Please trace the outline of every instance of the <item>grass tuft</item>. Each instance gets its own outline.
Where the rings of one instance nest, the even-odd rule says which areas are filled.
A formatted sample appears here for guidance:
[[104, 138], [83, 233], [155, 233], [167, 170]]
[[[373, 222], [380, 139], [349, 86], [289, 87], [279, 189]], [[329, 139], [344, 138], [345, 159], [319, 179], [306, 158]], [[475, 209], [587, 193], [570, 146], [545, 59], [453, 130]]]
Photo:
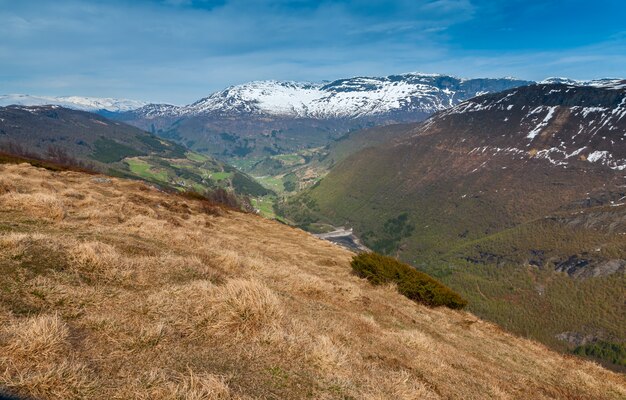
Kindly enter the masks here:
[[5, 210], [9, 210], [22, 211], [34, 217], [41, 217], [50, 220], [57, 221], [62, 220], [65, 216], [65, 208], [62, 201], [56, 195], [43, 193], [32, 193], [34, 194], [10, 192], [0, 196], [0, 203]]
[[29, 359], [45, 359], [61, 352], [65, 346], [69, 333], [68, 327], [61, 319], [57, 313], [50, 315], [41, 315], [20, 320], [10, 325], [6, 332], [11, 339], [6, 349], [12, 353], [13, 357], [19, 357]]
[[281, 302], [274, 292], [262, 283], [254, 280], [235, 279], [228, 282], [219, 289], [215, 297], [214, 310], [217, 319], [212, 327], [217, 332], [235, 332], [247, 334], [256, 332], [264, 328], [273, 326], [279, 322], [283, 315]]

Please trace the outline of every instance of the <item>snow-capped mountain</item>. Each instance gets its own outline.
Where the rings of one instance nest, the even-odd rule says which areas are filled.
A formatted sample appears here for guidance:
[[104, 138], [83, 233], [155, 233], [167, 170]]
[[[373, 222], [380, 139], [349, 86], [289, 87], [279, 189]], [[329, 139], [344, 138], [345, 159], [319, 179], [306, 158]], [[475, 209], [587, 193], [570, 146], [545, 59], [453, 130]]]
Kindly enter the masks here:
[[0, 95], [0, 106], [18, 105], [29, 106], [57, 105], [67, 108], [91, 112], [106, 111], [116, 113], [130, 111], [147, 105], [146, 102], [125, 99], [103, 98], [84, 97], [74, 96], [50, 97], [42, 96], [34, 96], [22, 94], [9, 94], [7, 95]]
[[358, 77], [338, 80], [328, 83], [314, 83], [283, 81], [257, 81], [229, 87], [189, 105], [180, 107], [164, 105], [150, 105], [135, 111], [137, 115], [147, 118], [196, 116], [203, 115], [265, 115], [277, 117], [325, 119], [375, 117], [392, 113], [416, 112], [422, 114], [430, 114], [453, 106], [464, 100], [483, 93], [498, 91], [532, 83], [511, 78], [493, 79], [463, 79], [442, 75], [412, 73], [383, 77]]
[[[106, 111], [115, 113], [134, 112], [137, 118], [182, 117], [204, 115], [264, 115], [278, 117], [324, 119], [349, 118], [365, 118], [397, 113], [416, 112], [422, 114], [431, 114], [454, 106], [463, 101], [481, 94], [500, 91], [534, 83], [513, 78], [479, 79], [467, 79], [435, 74], [408, 73], [383, 77], [355, 77], [323, 83], [316, 83], [285, 81], [256, 81], [230, 87], [212, 94], [189, 105], [181, 106], [166, 104], [157, 104], [125, 99], [66, 96], [54, 97], [17, 94], [0, 95], [0, 106], [15, 105], [35, 106], [42, 105], [56, 105], [86, 111]], [[613, 87], [620, 88], [620, 79], [604, 79], [585, 81], [554, 77], [540, 82], [545, 84], [560, 83], [576, 86]]]
[[495, 158], [506, 155], [518, 159], [544, 160], [555, 166], [565, 168], [574, 163], [589, 163], [619, 171], [626, 170], [626, 80], [613, 79], [587, 82], [566, 81], [560, 80], [556, 83], [541, 83], [474, 98], [436, 115], [424, 124], [426, 130], [430, 126], [445, 126], [448, 130], [453, 125], [466, 127], [475, 125], [490, 133], [482, 137], [486, 144], [470, 149], [468, 155], [476, 153], [491, 155]]

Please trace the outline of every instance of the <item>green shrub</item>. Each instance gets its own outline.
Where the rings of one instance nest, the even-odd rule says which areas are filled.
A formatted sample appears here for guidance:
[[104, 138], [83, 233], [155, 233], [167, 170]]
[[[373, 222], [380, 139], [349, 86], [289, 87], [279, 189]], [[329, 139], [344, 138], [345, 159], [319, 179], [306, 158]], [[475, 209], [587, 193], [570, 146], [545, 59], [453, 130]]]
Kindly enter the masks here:
[[610, 362], [617, 365], [626, 366], [626, 345], [622, 344], [600, 341], [593, 343], [579, 346], [574, 350], [574, 354], [593, 357]]
[[460, 309], [467, 305], [467, 301], [458, 294], [435, 279], [424, 273], [418, 271], [414, 268], [393, 258], [372, 252], [358, 254], [353, 258], [351, 265], [355, 273], [359, 276], [368, 279], [372, 284], [378, 285], [396, 282], [399, 292], [411, 300], [431, 306], [445, 306], [454, 309]]

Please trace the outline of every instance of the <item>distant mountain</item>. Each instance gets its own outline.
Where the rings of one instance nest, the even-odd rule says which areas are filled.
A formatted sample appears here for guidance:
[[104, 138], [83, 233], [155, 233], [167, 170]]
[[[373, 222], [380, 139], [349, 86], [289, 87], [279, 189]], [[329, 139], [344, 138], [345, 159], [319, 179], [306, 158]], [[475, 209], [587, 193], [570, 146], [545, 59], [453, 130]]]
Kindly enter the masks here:
[[576, 80], [568, 78], [558, 77], [550, 77], [538, 83], [543, 84], [551, 84], [555, 83], [566, 84], [572, 86], [589, 86], [603, 88], [614, 89], [618, 89], [626, 87], [623, 79], [619, 78], [607, 78], [592, 80]]
[[223, 187], [231, 187], [241, 194], [256, 196], [270, 193], [253, 179], [220, 161], [190, 151], [181, 145], [162, 139], [142, 130], [118, 121], [114, 121], [97, 114], [54, 106], [10, 106], [0, 108], [0, 150], [23, 153], [45, 159], [53, 157], [69, 157], [89, 164], [99, 171], [118, 176], [138, 178], [173, 188], [202, 190]]
[[419, 74], [415, 73], [382, 77], [359, 77], [318, 84], [297, 82], [262, 81], [233, 86], [186, 106], [150, 104], [136, 110], [120, 114], [117, 118], [167, 138], [174, 139], [199, 151], [222, 157], [263, 156], [295, 151], [305, 148], [322, 146], [352, 130], [391, 123], [421, 121], [433, 113], [446, 109], [476, 95], [504, 90], [533, 83], [509, 78], [495, 79], [463, 79], [442, 75]]
[[144, 106], [148, 103], [139, 101], [123, 99], [84, 97], [74, 96], [53, 97], [35, 96], [20, 94], [9, 94], [7, 95], [0, 95], [0, 106], [18, 105], [27, 106], [32, 106], [55, 105], [77, 110], [88, 111], [93, 112], [104, 111], [112, 113], [124, 112], [136, 109]]
[[624, 343], [624, 314], [618, 315], [623, 304], [626, 264], [626, 81], [616, 81], [606, 85], [556, 84], [537, 84], [476, 97], [435, 115], [423, 123], [414, 124], [398, 137], [379, 146], [366, 148], [341, 162], [321, 181], [282, 206], [281, 213], [303, 227], [315, 229], [321, 223], [349, 227], [372, 249], [399, 256], [436, 275], [469, 298], [473, 310], [518, 332], [558, 347], [557, 335], [567, 331]]
[[295, 118], [334, 119], [339, 118], [358, 118], [384, 116], [391, 119], [390, 114], [418, 113], [428, 114], [448, 108], [462, 101], [483, 93], [498, 91], [531, 83], [510, 78], [496, 79], [463, 79], [442, 75], [418, 74], [404, 74], [385, 77], [358, 77], [339, 80], [323, 84], [275, 81], [258, 81], [229, 87], [189, 105], [180, 107], [161, 105], [149, 105], [134, 112], [149, 117], [177, 117], [207, 115], [235, 116], [245, 114]]

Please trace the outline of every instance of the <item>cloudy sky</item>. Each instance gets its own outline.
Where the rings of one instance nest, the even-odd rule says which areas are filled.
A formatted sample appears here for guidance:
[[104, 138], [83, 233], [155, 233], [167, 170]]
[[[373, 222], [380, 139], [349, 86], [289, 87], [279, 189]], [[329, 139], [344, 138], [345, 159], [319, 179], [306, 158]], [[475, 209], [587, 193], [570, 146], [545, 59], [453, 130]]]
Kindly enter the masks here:
[[125, 98], [182, 104], [191, 102], [232, 84], [265, 79], [317, 81], [364, 75], [384, 75], [414, 71], [451, 74], [463, 77], [486, 77], [509, 76], [536, 80], [551, 76], [565, 76], [580, 79], [626, 76], [626, 1], [620, 0], [379, 0], [366, 1], [154, 0], [82, 0], [0, 0], [0, 93], [26, 93], [36, 95], [75, 95]]

